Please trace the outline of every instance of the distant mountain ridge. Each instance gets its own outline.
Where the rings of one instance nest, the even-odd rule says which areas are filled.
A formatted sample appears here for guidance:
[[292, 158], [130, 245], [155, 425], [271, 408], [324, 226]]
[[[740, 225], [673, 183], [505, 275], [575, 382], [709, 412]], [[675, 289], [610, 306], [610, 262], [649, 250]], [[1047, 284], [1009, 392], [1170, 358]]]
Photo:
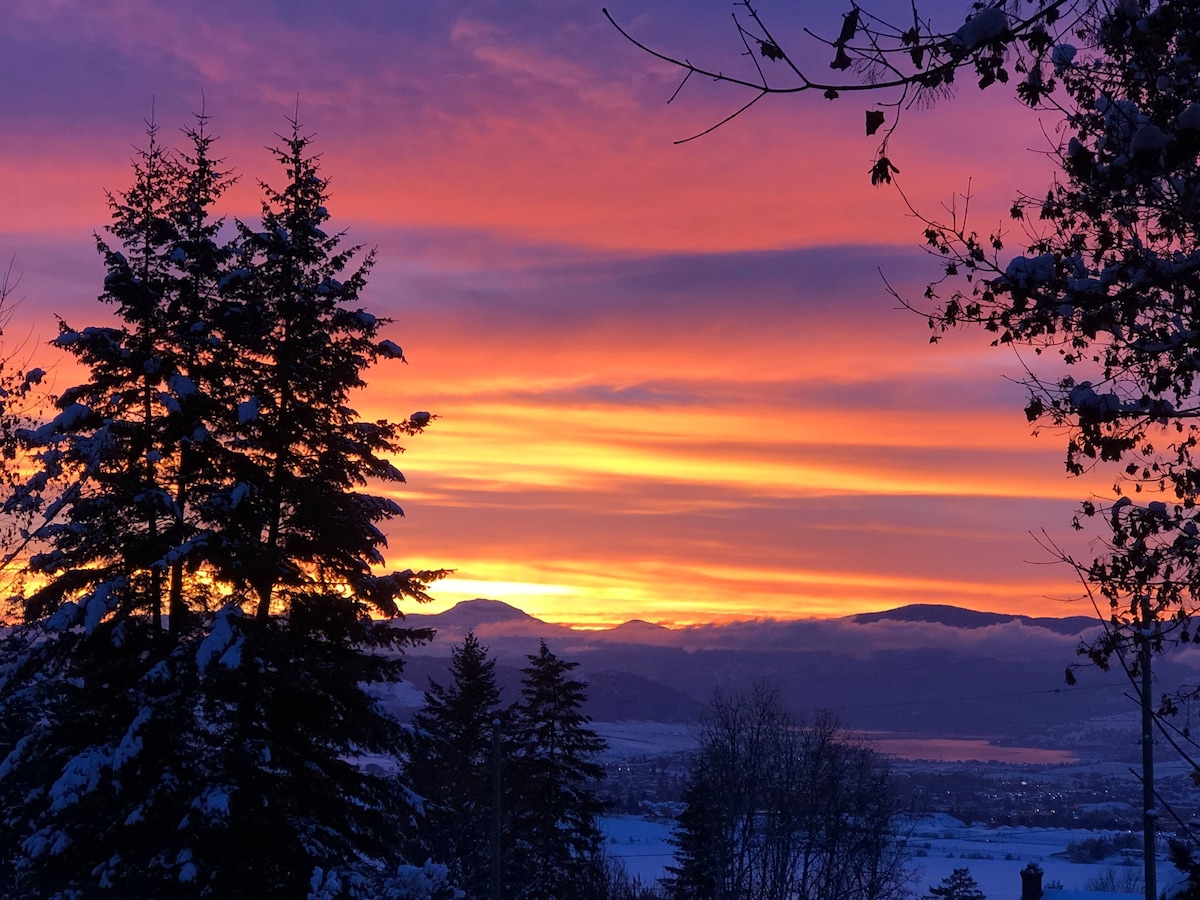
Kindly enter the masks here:
[[502, 601], [477, 598], [464, 601], [441, 613], [411, 613], [404, 617], [405, 624], [418, 627], [430, 627], [453, 632], [484, 629], [501, 626], [508, 630], [515, 626], [546, 634], [565, 633], [583, 638], [603, 640], [616, 637], [631, 639], [650, 637], [659, 642], [671, 635], [700, 634], [708, 635], [746, 630], [758, 627], [781, 629], [800, 627], [807, 623], [849, 622], [864, 625], [884, 622], [936, 624], [955, 629], [977, 629], [1016, 623], [1065, 635], [1076, 635], [1100, 626], [1093, 616], [1042, 617], [1005, 613], [984, 612], [942, 604], [912, 604], [876, 612], [859, 613], [833, 619], [751, 619], [722, 624], [712, 624], [671, 628], [639, 619], [632, 619], [610, 628], [583, 630], [546, 622]]
[[671, 630], [664, 626], [638, 619], [632, 619], [610, 629], [604, 629], [611, 634], [632, 635], [641, 635], [652, 634], [658, 636]]
[[882, 621], [937, 623], [955, 628], [977, 629], [1014, 621], [1064, 634], [1075, 634], [1098, 626], [1097, 620], [1092, 616], [1048, 617], [1032, 617], [1023, 615], [981, 612], [947, 605], [929, 604], [913, 604], [881, 612], [861, 613], [846, 617], [855, 622], [864, 624]]
[[[1129, 688], [1121, 673], [1079, 669], [1077, 688], [1064, 685], [1064, 669], [1081, 661], [1076, 652], [1081, 640], [1096, 633], [1100, 623], [1083, 616], [1060, 618], [987, 613], [927, 603], [831, 619], [783, 620], [762, 619], [672, 629], [635, 619], [605, 630], [579, 630], [545, 622], [499, 601], [476, 599], [438, 614], [410, 614], [400, 626], [429, 627], [438, 633], [433, 642], [406, 650], [406, 675], [422, 691], [431, 680], [446, 682], [450, 649], [471, 629], [497, 660], [497, 673], [511, 700], [521, 669], [541, 638], [559, 657], [579, 663], [578, 675], [589, 683], [589, 714], [597, 721], [698, 722], [716, 691], [728, 694], [762, 684], [777, 688], [788, 706], [802, 714], [828, 709], [850, 728], [940, 738], [971, 738], [1108, 755], [1130, 746], [1121, 718], [1135, 711], [1126, 697]], [[1155, 669], [1164, 690], [1185, 682], [1200, 666], [1200, 647], [1169, 653]]]

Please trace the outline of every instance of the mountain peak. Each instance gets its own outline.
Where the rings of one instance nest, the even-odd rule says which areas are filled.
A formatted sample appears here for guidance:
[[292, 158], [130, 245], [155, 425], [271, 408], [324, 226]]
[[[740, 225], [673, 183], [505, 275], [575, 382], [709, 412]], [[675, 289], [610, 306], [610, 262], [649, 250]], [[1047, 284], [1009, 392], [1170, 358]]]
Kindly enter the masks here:
[[670, 631], [666, 627], [640, 619], [632, 619], [610, 629], [611, 632], [623, 631], [634, 632], [653, 632]]
[[1050, 617], [1033, 617], [1016, 614], [982, 612], [943, 604], [912, 604], [880, 612], [864, 613], [845, 617], [858, 625], [884, 621], [933, 623], [961, 629], [975, 629], [1012, 622], [1017, 622], [1066, 634], [1072, 634], [1098, 626], [1097, 620], [1088, 616], [1076, 616], [1064, 618]]
[[534, 621], [533, 617], [519, 609], [501, 601], [482, 598], [461, 601], [439, 617], [449, 620], [469, 620], [478, 624], [488, 624], [517, 621]]
[[662, 644], [670, 641], [673, 634], [671, 630], [663, 626], [640, 619], [632, 619], [611, 628], [590, 632], [593, 639], [612, 644], [624, 643], [635, 644]]

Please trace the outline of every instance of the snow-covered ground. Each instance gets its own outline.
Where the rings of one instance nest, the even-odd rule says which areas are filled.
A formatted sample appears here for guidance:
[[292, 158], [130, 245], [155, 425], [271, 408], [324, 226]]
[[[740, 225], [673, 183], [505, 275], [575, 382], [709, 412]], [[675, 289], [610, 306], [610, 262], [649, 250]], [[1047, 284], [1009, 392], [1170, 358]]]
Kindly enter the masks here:
[[[1020, 897], [1020, 872], [1029, 862], [1036, 862], [1044, 870], [1044, 886], [1058, 880], [1067, 890], [1082, 890], [1091, 881], [1116, 866], [1119, 880], [1129, 871], [1140, 872], [1140, 860], [1112, 860], [1099, 864], [1074, 863], [1054, 855], [1063, 852], [1070, 843], [1104, 835], [1100, 832], [1072, 829], [967, 826], [948, 816], [935, 816], [918, 822], [910, 839], [910, 846], [914, 852], [927, 854], [913, 857], [914, 868], [921, 872], [917, 883], [921, 894], [957, 868], [968, 868], [984, 893], [990, 898]], [[1174, 871], [1169, 864], [1160, 861], [1160, 883]]]
[[624, 863], [627, 873], [651, 884], [664, 876], [666, 867], [673, 861], [673, 849], [668, 842], [673, 823], [664, 821], [651, 821], [644, 818], [632, 816], [605, 816], [600, 819], [601, 828], [606, 837], [606, 848], [611, 855]]
[[[1045, 885], [1058, 880], [1066, 890], [1083, 890], [1092, 879], [1105, 874], [1109, 868], [1116, 865], [1119, 876], [1141, 864], [1126, 866], [1116, 860], [1100, 864], [1079, 864], [1054, 856], [1064, 851], [1068, 844], [1103, 835], [1096, 831], [1015, 827], [988, 828], [967, 826], [948, 816], [935, 816], [920, 820], [913, 829], [910, 845], [915, 855], [912, 860], [916, 873], [915, 894], [921, 896], [957, 868], [968, 868], [987, 897], [998, 900], [1020, 896], [1020, 870], [1033, 861], [1043, 868]], [[609, 853], [623, 862], [629, 874], [651, 884], [661, 877], [672, 860], [672, 848], [668, 842], [672, 823], [629, 816], [610, 816], [601, 819]], [[1160, 860], [1160, 885], [1173, 879], [1174, 869]]]

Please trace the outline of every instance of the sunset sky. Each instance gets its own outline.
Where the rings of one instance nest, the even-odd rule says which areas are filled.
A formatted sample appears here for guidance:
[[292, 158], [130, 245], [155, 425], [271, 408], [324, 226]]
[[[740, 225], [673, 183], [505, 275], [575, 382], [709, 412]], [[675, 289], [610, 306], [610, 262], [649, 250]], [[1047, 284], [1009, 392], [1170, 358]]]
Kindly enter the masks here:
[[[435, 609], [472, 596], [501, 599], [547, 620], [592, 626], [639, 618], [670, 625], [758, 617], [824, 617], [923, 602], [1042, 615], [1088, 614], [1069, 570], [1052, 564], [1030, 534], [1043, 528], [1067, 543], [1073, 503], [1099, 487], [1066, 478], [1056, 436], [1031, 437], [1024, 419], [1019, 358], [965, 332], [931, 347], [923, 318], [895, 308], [880, 275], [914, 298], [938, 269], [920, 250], [921, 230], [895, 191], [869, 185], [875, 140], [862, 133], [867, 98], [778, 97], [697, 142], [673, 144], [721, 119], [747, 98], [696, 78], [667, 106], [680, 75], [629, 46], [601, 15], [601, 0], [356, 0], [335, 4], [318, 0], [6, 0], [0, 12], [1, 258], [13, 257], [23, 302], [5, 337], [8, 345], [43, 343], [56, 333], [55, 317], [99, 323], [102, 272], [91, 235], [109, 220], [104, 191], [128, 186], [130, 157], [152, 115], [170, 141], [203, 105], [221, 139], [218, 150], [243, 177], [227, 206], [239, 218], [256, 215], [259, 179], [278, 180], [266, 147], [297, 109], [331, 180], [333, 224], [379, 252], [366, 299], [371, 310], [396, 319], [389, 332], [411, 362], [379, 367], [359, 408], [370, 417], [428, 410], [440, 417], [399, 461], [410, 483], [398, 496], [408, 515], [389, 529], [393, 567], [453, 567]], [[982, 95], [965, 87], [954, 101], [907, 113], [891, 150], [912, 203], [933, 213], [971, 184], [979, 230], [994, 226], [1020, 189], [1040, 194], [1050, 177], [1043, 123], [1002, 91]], [[615, 18], [648, 43], [730, 72], [746, 68], [726, 0], [606, 0]], [[848, 2], [803, 3], [816, 29], [834, 34]], [[762, 0], [761, 11], [799, 41], [801, 24], [780, 0]], [[962, 13], [945, 13], [948, 31], [962, 23]]]

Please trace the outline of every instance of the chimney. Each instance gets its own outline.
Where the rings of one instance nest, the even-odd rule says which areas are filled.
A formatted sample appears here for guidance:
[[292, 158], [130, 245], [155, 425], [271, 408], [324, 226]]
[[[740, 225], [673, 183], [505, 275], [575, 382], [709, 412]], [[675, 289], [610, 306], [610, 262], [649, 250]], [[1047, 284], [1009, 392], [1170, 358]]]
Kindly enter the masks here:
[[1040, 900], [1043, 896], [1042, 882], [1043, 874], [1042, 868], [1037, 863], [1029, 863], [1021, 872], [1022, 885], [1021, 900]]

